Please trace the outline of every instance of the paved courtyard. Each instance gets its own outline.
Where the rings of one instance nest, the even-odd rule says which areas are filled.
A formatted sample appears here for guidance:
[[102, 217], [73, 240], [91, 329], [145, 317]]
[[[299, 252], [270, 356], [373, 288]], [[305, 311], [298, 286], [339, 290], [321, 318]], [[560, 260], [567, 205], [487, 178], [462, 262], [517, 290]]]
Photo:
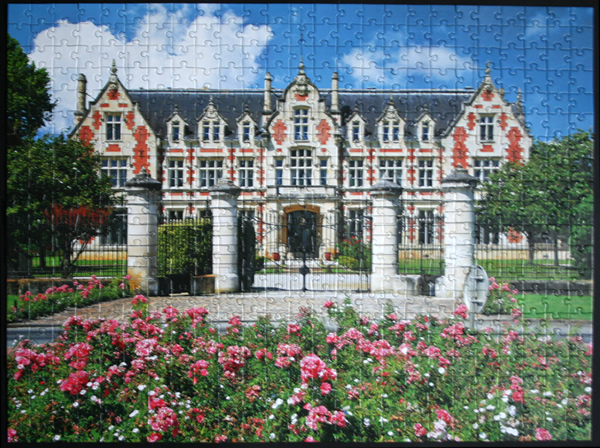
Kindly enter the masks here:
[[[322, 291], [305, 291], [259, 290], [245, 293], [198, 296], [191, 296], [184, 294], [149, 298], [150, 311], [161, 311], [166, 307], [171, 306], [181, 311], [196, 307], [205, 307], [209, 312], [208, 318], [219, 330], [223, 330], [230, 318], [237, 315], [247, 324], [255, 322], [259, 316], [270, 315], [274, 321], [285, 322], [293, 320], [301, 307], [310, 307], [320, 316], [327, 317], [323, 305], [328, 299], [342, 306], [346, 298], [350, 298], [352, 304], [360, 314], [372, 319], [378, 319], [384, 314], [387, 302], [391, 304], [400, 319], [410, 319], [419, 314], [430, 314], [442, 318], [448, 318], [461, 302], [446, 298], [423, 296], [412, 296], [362, 292]], [[60, 327], [70, 316], [77, 315], [83, 319], [104, 318], [127, 322], [131, 309], [131, 297], [110, 302], [101, 303], [79, 309], [69, 309], [53, 315], [40, 318], [32, 321], [9, 324], [9, 329], [14, 331], [28, 327], [47, 328]], [[538, 335], [549, 334], [560, 336], [572, 334], [582, 335], [586, 339], [592, 339], [592, 321], [555, 320], [546, 325], [537, 320], [526, 320], [526, 325], [537, 330]], [[497, 333], [503, 327], [503, 323], [509, 320], [507, 316], [489, 316], [477, 315], [474, 321], [467, 320], [465, 325], [479, 328], [492, 327]], [[327, 326], [331, 327], [331, 323], [326, 320]]]
[[[294, 318], [300, 307], [310, 307], [322, 316], [326, 315], [323, 305], [328, 299], [341, 305], [348, 296], [359, 313], [371, 318], [378, 318], [382, 316], [387, 302], [391, 303], [398, 315], [402, 318], [408, 319], [418, 314], [430, 313], [446, 318], [455, 309], [454, 300], [422, 296], [414, 297], [385, 294], [332, 291], [293, 291], [263, 290], [244, 293], [198, 296], [191, 296], [184, 294], [149, 298], [150, 311], [160, 311], [169, 306], [175, 307], [181, 311], [196, 307], [205, 307], [209, 312], [209, 319], [214, 322], [225, 322], [237, 314], [245, 322], [249, 323], [257, 320], [259, 316], [270, 315], [275, 321], [286, 321]], [[95, 304], [85, 308], [77, 309], [73, 308], [26, 323], [11, 324], [12, 326], [35, 325], [60, 325], [72, 315], [79, 315], [82, 319], [103, 317], [123, 322], [128, 319], [131, 309], [131, 297], [110, 302]]]

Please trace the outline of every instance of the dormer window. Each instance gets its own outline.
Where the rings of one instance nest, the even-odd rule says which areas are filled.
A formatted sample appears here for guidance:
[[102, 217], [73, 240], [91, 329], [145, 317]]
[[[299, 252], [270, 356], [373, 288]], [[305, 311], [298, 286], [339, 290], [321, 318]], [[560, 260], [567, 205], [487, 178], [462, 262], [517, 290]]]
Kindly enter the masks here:
[[203, 142], [219, 142], [221, 138], [221, 124], [219, 120], [206, 120], [206, 119], [201, 122], [201, 133]]
[[352, 142], [360, 142], [361, 140], [361, 135], [360, 122], [356, 121], [352, 123], [352, 125], [351, 130], [352, 134], [351, 138]]
[[382, 122], [382, 139], [383, 143], [399, 143], [401, 135], [400, 130], [400, 120], [386, 120]]
[[421, 140], [424, 142], [429, 142], [430, 140], [431, 134], [431, 130], [430, 123], [431, 122], [427, 121], [422, 123], [421, 130]]
[[181, 129], [180, 122], [178, 121], [174, 121], [173, 123], [172, 121], [171, 134], [172, 140], [173, 142], [177, 142], [180, 140], [181, 136]]
[[251, 137], [251, 123], [248, 121], [244, 121], [242, 124], [242, 142], [245, 143], [250, 143]]
[[297, 141], [308, 141], [308, 109], [304, 108], [298, 108], [294, 110], [294, 139]]

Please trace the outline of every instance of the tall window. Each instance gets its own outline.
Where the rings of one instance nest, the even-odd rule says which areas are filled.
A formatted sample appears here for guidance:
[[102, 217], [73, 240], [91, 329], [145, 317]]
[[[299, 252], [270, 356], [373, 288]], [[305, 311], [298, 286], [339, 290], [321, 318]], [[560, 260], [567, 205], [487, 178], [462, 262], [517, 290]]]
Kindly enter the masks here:
[[171, 127], [172, 133], [172, 141], [177, 142], [180, 140], [181, 130], [180, 123], [179, 121], [175, 121], [173, 122], [172, 123], [172, 129]]
[[363, 187], [363, 160], [351, 159], [348, 164], [349, 170], [348, 169], [349, 179], [349, 186], [352, 188]]
[[183, 187], [184, 171], [183, 167], [185, 162], [181, 159], [177, 160], [169, 160], [168, 165], [168, 179], [170, 188], [179, 188]]
[[434, 223], [435, 225], [433, 210], [420, 210], [418, 215], [419, 237], [419, 244], [434, 244]]
[[253, 179], [254, 169], [253, 160], [249, 159], [240, 159], [239, 162], [238, 174], [239, 176], [239, 187], [253, 187]]
[[248, 121], [244, 121], [242, 124], [242, 142], [245, 143], [249, 143], [251, 138], [251, 123]]
[[201, 126], [202, 142], [219, 142], [221, 137], [220, 128], [220, 124], [219, 120], [203, 120]]
[[304, 108], [299, 108], [294, 110], [294, 137], [296, 141], [308, 141], [308, 109]]
[[210, 187], [216, 184], [218, 180], [222, 178], [222, 170], [223, 164], [222, 160], [201, 160], [199, 164], [200, 183], [200, 187]]
[[433, 187], [433, 159], [425, 159], [423, 160], [419, 160], [419, 168], [418, 172], [419, 178], [419, 187]]
[[361, 140], [360, 123], [359, 121], [355, 121], [353, 122], [352, 123], [352, 142], [360, 142]]
[[402, 185], [402, 159], [380, 159], [380, 179], [388, 179], [398, 184], [398, 185]]
[[124, 187], [127, 180], [127, 170], [128, 170], [126, 158], [102, 158], [101, 167], [102, 173], [110, 177], [112, 181], [113, 187]]
[[430, 123], [428, 122], [424, 122], [422, 123], [421, 132], [421, 140], [424, 142], [429, 142], [430, 138]]
[[480, 133], [480, 141], [484, 142], [489, 141], [494, 141], [494, 127], [493, 122], [495, 117], [491, 115], [487, 115], [485, 116], [481, 116], [479, 125]]
[[328, 173], [327, 164], [327, 159], [320, 159], [320, 183], [323, 187], [327, 185], [327, 177]]
[[296, 150], [292, 150], [290, 154], [291, 178], [291, 182], [293, 186], [308, 186], [312, 185], [312, 155], [310, 150], [304, 149], [298, 149]]
[[349, 210], [347, 227], [348, 231], [348, 237], [354, 237], [362, 241], [363, 236], [364, 210]]
[[283, 159], [275, 159], [275, 183], [278, 187], [279, 186], [283, 185]]
[[116, 141], [121, 140], [121, 114], [111, 114], [106, 114], [106, 140], [111, 141]]
[[487, 159], [474, 159], [474, 177], [478, 178], [482, 182], [487, 181], [490, 175], [494, 173], [498, 172], [500, 164], [499, 160]]

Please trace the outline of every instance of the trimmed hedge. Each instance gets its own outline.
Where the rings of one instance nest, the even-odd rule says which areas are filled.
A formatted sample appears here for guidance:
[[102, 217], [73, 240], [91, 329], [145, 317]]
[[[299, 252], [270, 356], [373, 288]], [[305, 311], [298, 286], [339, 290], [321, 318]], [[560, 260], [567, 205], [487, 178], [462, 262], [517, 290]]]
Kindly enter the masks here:
[[179, 274], [202, 275], [212, 273], [212, 224], [210, 219], [200, 219], [160, 225], [158, 231], [158, 276], [163, 277], [170, 274]]

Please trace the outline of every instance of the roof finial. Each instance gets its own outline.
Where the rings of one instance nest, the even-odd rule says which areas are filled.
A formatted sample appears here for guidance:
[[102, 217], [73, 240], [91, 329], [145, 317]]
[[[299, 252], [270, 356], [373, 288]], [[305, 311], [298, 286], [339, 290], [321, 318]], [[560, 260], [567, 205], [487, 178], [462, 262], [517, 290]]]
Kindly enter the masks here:
[[112, 75], [116, 75], [117, 73], [116, 62], [114, 58], [112, 61], [111, 73]]
[[488, 77], [491, 73], [491, 71], [490, 64], [489, 59], [486, 63], [486, 66], [485, 73]]
[[299, 74], [304, 75], [305, 73], [305, 67], [303, 61], [303, 57], [302, 55], [300, 59], [299, 70]]

